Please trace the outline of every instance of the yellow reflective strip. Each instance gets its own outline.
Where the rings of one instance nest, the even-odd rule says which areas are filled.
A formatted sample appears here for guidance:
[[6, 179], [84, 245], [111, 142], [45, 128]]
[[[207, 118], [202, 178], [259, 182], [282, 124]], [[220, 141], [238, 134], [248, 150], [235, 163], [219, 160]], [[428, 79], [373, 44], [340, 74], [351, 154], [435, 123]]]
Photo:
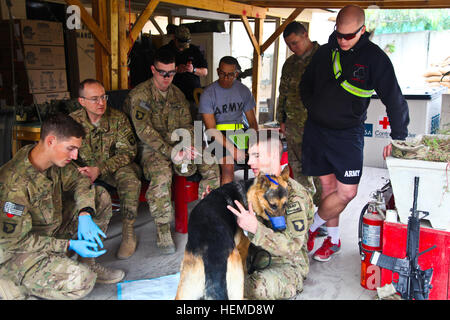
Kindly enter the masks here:
[[243, 124], [217, 124], [216, 127], [217, 130], [222, 130], [220, 131], [229, 130], [238, 130], [243, 128], [244, 127]]
[[345, 81], [342, 82], [341, 85], [344, 89], [353, 94], [360, 97], [371, 97], [374, 92], [374, 90], [367, 90], [359, 88], [355, 86], [354, 86], [345, 80]]
[[[374, 90], [373, 89], [369, 90], [362, 89], [355, 86], [354, 86], [345, 80], [341, 82], [341, 86], [350, 93], [360, 97], [371, 97], [374, 92]], [[333, 71], [336, 79], [338, 79], [342, 72], [342, 70], [340, 62], [340, 55], [338, 50], [336, 50], [332, 52], [333, 67]]]
[[340, 76], [342, 72], [342, 68], [341, 68], [339, 51], [338, 50], [334, 50], [336, 51], [333, 51], [332, 58], [334, 62], [333, 65], [333, 70], [336, 80]]

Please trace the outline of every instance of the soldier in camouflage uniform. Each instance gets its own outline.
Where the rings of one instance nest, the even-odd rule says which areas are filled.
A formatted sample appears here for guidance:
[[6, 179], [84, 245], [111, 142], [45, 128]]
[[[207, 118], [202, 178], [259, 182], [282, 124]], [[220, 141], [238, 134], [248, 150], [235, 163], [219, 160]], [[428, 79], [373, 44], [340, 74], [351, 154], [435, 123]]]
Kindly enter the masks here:
[[[106, 250], [96, 251], [103, 244], [89, 240], [88, 233], [95, 229], [93, 236], [104, 235], [111, 217], [111, 199], [106, 190], [100, 187], [92, 187], [89, 179], [82, 176], [71, 161], [77, 158], [77, 152], [84, 135], [83, 127], [67, 115], [60, 114], [46, 119], [42, 125], [41, 138], [38, 144], [25, 146], [8, 162], [0, 168], [0, 292], [2, 299], [20, 299], [28, 295], [32, 295], [48, 299], [79, 299], [87, 295], [93, 288], [95, 282], [116, 283], [124, 277], [124, 271], [108, 269], [95, 262], [94, 258], [106, 252]], [[82, 258], [79, 262], [69, 258], [69, 251], [75, 251]], [[83, 227], [87, 221], [89, 225], [89, 232]], [[82, 239], [76, 240], [77, 230]]]
[[[229, 210], [238, 216], [237, 222], [242, 229], [248, 232], [248, 237], [252, 244], [267, 251], [271, 256], [271, 262], [267, 268], [255, 271], [249, 275], [246, 275], [244, 289], [244, 297], [250, 299], [290, 299], [303, 290], [303, 281], [309, 271], [309, 260], [306, 245], [309, 225], [312, 223], [314, 215], [314, 207], [311, 195], [306, 188], [293, 179], [289, 178], [288, 183], [288, 203], [286, 213], [286, 230], [276, 232], [265, 224], [262, 218], [240, 206], [240, 212], [229, 206]], [[249, 164], [256, 176], [260, 173], [276, 175], [280, 175], [282, 170], [280, 165], [281, 151], [270, 150], [270, 146], [278, 146], [281, 150], [281, 143], [277, 136], [273, 135], [266, 138], [259, 134], [260, 140], [249, 148]], [[263, 261], [254, 261], [257, 266], [265, 265]], [[280, 156], [275, 156], [276, 152]]]
[[103, 85], [96, 80], [87, 79], [80, 84], [78, 101], [84, 107], [69, 114], [84, 127], [86, 136], [79, 151], [79, 157], [77, 161], [81, 166], [78, 170], [84, 175], [88, 176], [92, 182], [99, 180], [117, 188], [118, 195], [120, 200], [120, 207], [122, 218], [122, 241], [116, 256], [120, 259], [127, 259], [136, 251], [137, 239], [133, 228], [137, 215], [141, 185], [140, 176], [140, 167], [134, 162], [137, 152], [137, 145], [135, 136], [127, 116], [119, 110], [107, 107], [107, 99]]
[[157, 228], [157, 245], [161, 252], [166, 254], [175, 252], [175, 248], [170, 231], [170, 222], [173, 217], [173, 210], [171, 200], [172, 175], [174, 170], [179, 174], [189, 176], [198, 171], [203, 178], [200, 183], [199, 194], [203, 193], [208, 185], [213, 189], [219, 186], [220, 171], [217, 164], [210, 165], [204, 164], [190, 164], [185, 173], [178, 166], [173, 164], [172, 153], [176, 153], [174, 160], [180, 159], [193, 160], [193, 151], [181, 149], [178, 153], [172, 152], [177, 142], [171, 139], [172, 133], [177, 129], [187, 129], [193, 144], [193, 126], [189, 108], [189, 104], [184, 95], [172, 82], [175, 72], [175, 58], [172, 52], [161, 48], [155, 55], [154, 65], [150, 66], [154, 77], [135, 87], [129, 94], [124, 103], [124, 109], [131, 119], [140, 142], [138, 146], [138, 156], [145, 178], [150, 181], [146, 196], [152, 216], [154, 217]]
[[307, 177], [302, 174], [302, 146], [304, 125], [307, 117], [307, 112], [304, 106], [299, 93], [299, 84], [303, 73], [306, 67], [310, 62], [315, 52], [319, 47], [318, 42], [311, 42], [303, 25], [298, 22], [294, 21], [287, 26], [283, 33], [284, 39], [288, 47], [294, 54], [289, 57], [285, 62], [282, 69], [282, 73], [279, 90], [279, 98], [277, 110], [277, 120], [280, 124], [281, 132], [285, 134], [288, 145], [288, 153], [289, 163], [293, 171], [295, 180], [305, 186], [314, 196], [314, 202], [317, 207], [320, 201], [321, 191], [320, 180], [316, 177]]

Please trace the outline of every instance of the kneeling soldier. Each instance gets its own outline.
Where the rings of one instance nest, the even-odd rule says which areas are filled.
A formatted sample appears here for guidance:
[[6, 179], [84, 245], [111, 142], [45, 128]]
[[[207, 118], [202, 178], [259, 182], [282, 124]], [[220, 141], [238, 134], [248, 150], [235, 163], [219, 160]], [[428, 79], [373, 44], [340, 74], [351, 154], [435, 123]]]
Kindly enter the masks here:
[[[100, 236], [105, 237], [106, 230], [111, 217], [111, 199], [106, 190], [100, 187], [92, 187], [89, 179], [82, 176], [71, 161], [76, 159], [84, 134], [83, 127], [67, 115], [57, 114], [47, 118], [42, 125], [40, 141], [35, 145], [26, 145], [8, 162], [0, 168], [0, 294], [2, 299], [16, 299], [31, 295], [49, 299], [78, 299], [84, 297], [93, 289], [95, 282], [104, 283], [116, 283], [123, 279], [125, 273], [121, 270], [108, 269], [95, 262], [94, 258], [103, 254], [107, 250], [97, 250], [103, 246]], [[75, 251], [81, 258], [79, 262], [68, 257], [68, 251]]]

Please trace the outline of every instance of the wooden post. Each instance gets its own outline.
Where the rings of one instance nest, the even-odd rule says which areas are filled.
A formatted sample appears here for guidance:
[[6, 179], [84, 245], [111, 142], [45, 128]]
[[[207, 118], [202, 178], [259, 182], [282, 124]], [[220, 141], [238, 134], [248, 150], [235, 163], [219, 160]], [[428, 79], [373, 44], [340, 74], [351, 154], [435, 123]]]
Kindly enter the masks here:
[[125, 8], [125, 0], [119, 0], [119, 25], [118, 29], [119, 35], [119, 86], [120, 89], [128, 89], [128, 44], [127, 35], [128, 25], [126, 13]]
[[[100, 42], [96, 38], [95, 40], [94, 46], [95, 50], [95, 54], [96, 76], [97, 80], [101, 81], [106, 91], [111, 89], [110, 63], [108, 52], [104, 49]], [[98, 25], [100, 30], [103, 34], [107, 34], [107, 29], [106, 25], [107, 21], [107, 11], [106, 0], [92, 0], [92, 11], [94, 20], [96, 21]]]
[[150, 0], [147, 5], [145, 9], [142, 12], [132, 29], [128, 39], [129, 43], [129, 49], [131, 49], [139, 34], [146, 23], [150, 18], [160, 1], [158, 0]]
[[69, 5], [76, 5], [80, 10], [81, 15], [81, 19], [88, 29], [93, 35], [95, 39], [99, 41], [99, 42], [108, 53], [109, 54], [111, 53], [110, 42], [105, 33], [100, 30], [99, 26], [80, 1], [81, 0], [64, 0]]
[[[254, 50], [253, 59], [252, 82], [252, 93], [255, 99], [256, 103], [256, 118], [259, 124], [259, 86], [261, 74], [262, 60], [262, 56], [258, 50]], [[257, 42], [260, 45], [263, 39], [263, 24], [264, 20], [260, 18], [255, 18], [255, 30], [254, 34]]]
[[108, 32], [110, 36], [111, 42], [111, 54], [110, 58], [111, 74], [111, 90], [115, 90], [119, 89], [119, 29], [119, 0], [110, 0], [108, 3]]
[[[272, 70], [272, 88], [271, 101], [273, 105], [273, 120], [275, 120], [276, 116], [277, 101], [276, 100], [278, 89], [279, 82], [278, 71], [279, 58], [280, 42], [280, 37], [277, 37], [275, 41], [274, 42], [274, 56]], [[275, 29], [277, 30], [280, 27], [281, 23], [281, 18], [276, 18], [276, 25]]]

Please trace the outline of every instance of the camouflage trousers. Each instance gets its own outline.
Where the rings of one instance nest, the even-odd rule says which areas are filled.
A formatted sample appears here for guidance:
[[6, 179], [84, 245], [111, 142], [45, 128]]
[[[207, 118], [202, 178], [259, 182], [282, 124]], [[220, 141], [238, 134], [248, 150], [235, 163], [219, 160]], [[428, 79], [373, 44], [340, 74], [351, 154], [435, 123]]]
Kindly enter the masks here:
[[141, 187], [141, 178], [142, 172], [138, 164], [134, 162], [130, 164], [120, 168], [113, 174], [102, 176], [98, 179], [116, 188], [120, 201], [120, 211], [123, 219], [131, 220], [136, 219], [139, 205], [139, 199]]
[[292, 170], [294, 175], [294, 179], [305, 187], [311, 194], [313, 198], [314, 203], [318, 208], [322, 192], [322, 189], [319, 177], [312, 177], [306, 176], [302, 174], [302, 147], [304, 127], [299, 128], [297, 124], [293, 121], [288, 119], [286, 122], [286, 138], [288, 146], [288, 158], [289, 164]]
[[[84, 297], [91, 292], [95, 284], [96, 278], [96, 274], [90, 270], [88, 266], [71, 259], [64, 254], [47, 251], [38, 252], [16, 253], [13, 258], [4, 263], [0, 267], [0, 277], [12, 280], [24, 295], [31, 295], [47, 299], [68, 300], [79, 299]], [[54, 236], [57, 238], [71, 239], [75, 237], [77, 233], [78, 223], [78, 212], [75, 208], [75, 199], [66, 192], [63, 196], [63, 202], [65, 210], [63, 212], [63, 221], [60, 227]], [[106, 233], [107, 227], [112, 215], [111, 204], [111, 199], [108, 192], [100, 186], [96, 186], [96, 196], [95, 200], [96, 212], [92, 220]]]
[[259, 300], [269, 300], [290, 299], [303, 290], [303, 278], [302, 273], [298, 269], [300, 268], [287, 264], [282, 265], [273, 265], [266, 269], [254, 272], [250, 275], [246, 275], [244, 287], [244, 296], [246, 299]]
[[[172, 178], [174, 173], [172, 161], [161, 154], [147, 149], [143, 150], [140, 162], [143, 170], [144, 177], [150, 181], [148, 189], [146, 193], [146, 197], [152, 217], [155, 219], [155, 223], [162, 224], [171, 222], [173, 220], [174, 212], [171, 199], [172, 193], [171, 189], [172, 185]], [[220, 187], [220, 172], [219, 167], [216, 163], [211, 165], [205, 164], [197, 164], [197, 171], [203, 177], [199, 184], [199, 199], [209, 184], [211, 190]]]

